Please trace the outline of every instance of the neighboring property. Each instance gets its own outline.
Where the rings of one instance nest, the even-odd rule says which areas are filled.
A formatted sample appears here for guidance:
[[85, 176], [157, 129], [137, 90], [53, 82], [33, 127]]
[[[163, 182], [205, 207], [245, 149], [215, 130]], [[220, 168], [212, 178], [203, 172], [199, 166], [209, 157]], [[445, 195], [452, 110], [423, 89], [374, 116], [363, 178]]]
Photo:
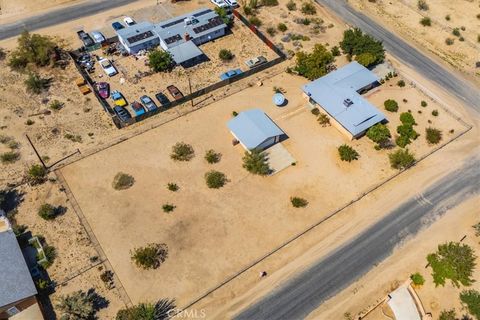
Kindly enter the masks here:
[[260, 109], [251, 109], [240, 113], [226, 124], [237, 141], [248, 151], [256, 149], [262, 150], [266, 149], [279, 142], [284, 137], [286, 137], [285, 133], [273, 122], [274, 121]]
[[394, 291], [389, 294], [387, 303], [394, 315], [396, 320], [420, 320], [429, 318], [425, 313], [420, 301], [414, 289], [410, 286], [409, 282], [401, 286]]
[[205, 59], [205, 55], [197, 46], [225, 35], [227, 26], [220, 17], [213, 10], [204, 8], [155, 24], [147, 22], [142, 22], [116, 31], [120, 41], [129, 53], [135, 54], [142, 50], [150, 49], [159, 45], [166, 51], [171, 53], [175, 62], [180, 65], [187, 67], [195, 64]]
[[[36, 296], [37, 291], [18, 242], [14, 233], [7, 219], [0, 215], [0, 319], [43, 319], [37, 304]], [[24, 312], [26, 317], [21, 317]], [[34, 318], [31, 314], [35, 314]]]
[[350, 139], [360, 138], [370, 127], [380, 122], [385, 122], [387, 118], [375, 107], [359, 94], [368, 90], [377, 85], [379, 80], [377, 76], [365, 67], [356, 62], [351, 62], [345, 66], [303, 86], [302, 89], [306, 97], [312, 105], [320, 107], [326, 113], [330, 116], [332, 124], [345, 134]]

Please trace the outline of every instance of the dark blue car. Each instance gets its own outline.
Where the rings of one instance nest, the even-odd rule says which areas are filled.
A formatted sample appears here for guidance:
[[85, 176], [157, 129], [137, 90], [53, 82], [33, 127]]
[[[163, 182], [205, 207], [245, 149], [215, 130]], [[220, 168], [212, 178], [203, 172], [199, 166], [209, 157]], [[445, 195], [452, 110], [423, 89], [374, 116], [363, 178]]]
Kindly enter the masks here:
[[113, 29], [116, 31], [120, 30], [126, 27], [124, 26], [119, 22], [113, 22], [112, 25]]
[[124, 108], [119, 106], [115, 106], [113, 109], [115, 113], [120, 120], [124, 122], [129, 121], [127, 120], [131, 119], [131, 114]]

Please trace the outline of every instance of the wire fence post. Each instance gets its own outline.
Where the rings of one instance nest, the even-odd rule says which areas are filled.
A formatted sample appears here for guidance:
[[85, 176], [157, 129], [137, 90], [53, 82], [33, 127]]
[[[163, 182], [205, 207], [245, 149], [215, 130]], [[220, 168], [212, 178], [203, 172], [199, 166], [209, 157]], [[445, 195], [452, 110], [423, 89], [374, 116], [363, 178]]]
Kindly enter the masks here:
[[26, 137], [28, 141], [33, 149], [39, 160], [44, 168], [45, 169], [47, 170], [48, 168], [44, 162], [42, 158], [32, 142], [29, 136], [27, 135], [29, 134], [25, 134]]

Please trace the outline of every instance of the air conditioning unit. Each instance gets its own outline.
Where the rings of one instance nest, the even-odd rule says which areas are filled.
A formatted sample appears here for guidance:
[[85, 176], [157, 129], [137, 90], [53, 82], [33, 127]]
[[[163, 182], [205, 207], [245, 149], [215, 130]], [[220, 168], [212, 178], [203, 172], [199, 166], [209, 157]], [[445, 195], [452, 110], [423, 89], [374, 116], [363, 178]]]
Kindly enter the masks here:
[[354, 102], [350, 100], [352, 99], [348, 99], [348, 98], [344, 100], [343, 103], [347, 108], [351, 106], [353, 103]]

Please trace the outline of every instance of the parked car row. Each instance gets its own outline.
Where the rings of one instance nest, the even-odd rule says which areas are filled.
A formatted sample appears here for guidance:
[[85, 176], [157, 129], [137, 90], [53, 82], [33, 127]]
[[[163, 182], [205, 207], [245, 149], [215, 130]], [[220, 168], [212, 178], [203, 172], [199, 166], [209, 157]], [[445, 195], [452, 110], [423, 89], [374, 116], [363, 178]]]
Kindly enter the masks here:
[[102, 33], [98, 31], [92, 31], [90, 36], [87, 32], [83, 31], [85, 30], [81, 30], [77, 32], [77, 34], [80, 40], [81, 40], [85, 47], [89, 47], [95, 44], [99, 44], [104, 42], [106, 39]]
[[[112, 28], [116, 31], [120, 30], [125, 28], [125, 26], [120, 22], [116, 21], [112, 23]], [[127, 17], [124, 18], [123, 21], [127, 27], [135, 25], [136, 23], [132, 18], [127, 16]]]
[[239, 7], [238, 2], [235, 0], [209, 0], [216, 6], [222, 8], [234, 8]]

